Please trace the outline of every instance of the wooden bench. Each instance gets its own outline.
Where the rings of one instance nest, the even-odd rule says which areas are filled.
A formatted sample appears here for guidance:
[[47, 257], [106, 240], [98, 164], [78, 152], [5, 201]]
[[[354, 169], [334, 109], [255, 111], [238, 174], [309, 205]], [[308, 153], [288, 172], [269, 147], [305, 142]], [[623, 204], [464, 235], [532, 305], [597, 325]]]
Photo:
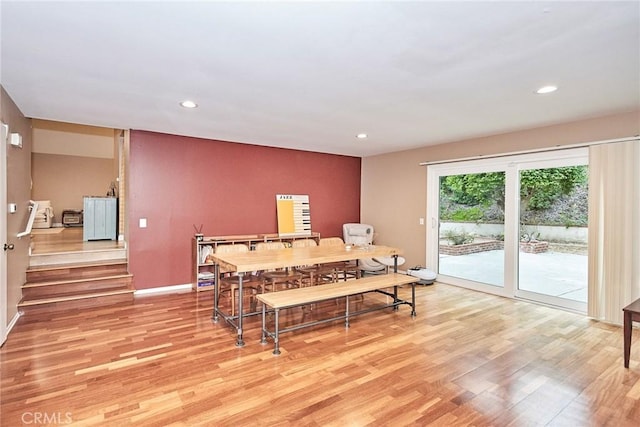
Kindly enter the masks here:
[[[391, 307], [397, 310], [399, 305], [404, 304], [410, 305], [412, 309], [411, 316], [415, 318], [415, 284], [419, 279], [408, 275], [395, 273], [381, 275], [369, 276], [364, 278], [321, 285], [287, 290], [257, 295], [257, 299], [263, 303], [262, 310], [262, 334], [261, 343], [266, 344], [268, 336], [274, 340], [274, 355], [280, 354], [279, 345], [279, 337], [281, 333], [292, 331], [302, 328], [345, 318], [345, 327], [349, 327], [349, 317]], [[279, 310], [306, 305], [345, 297], [345, 313], [336, 317], [308, 322], [283, 329], [279, 328]], [[350, 313], [349, 308], [349, 296], [369, 292], [378, 292], [393, 298], [393, 302]], [[411, 302], [399, 299], [397, 295], [398, 285], [412, 284], [412, 297]], [[270, 332], [266, 327], [267, 307], [274, 310], [275, 315], [274, 322], [274, 331]], [[393, 293], [382, 290], [393, 287]]]

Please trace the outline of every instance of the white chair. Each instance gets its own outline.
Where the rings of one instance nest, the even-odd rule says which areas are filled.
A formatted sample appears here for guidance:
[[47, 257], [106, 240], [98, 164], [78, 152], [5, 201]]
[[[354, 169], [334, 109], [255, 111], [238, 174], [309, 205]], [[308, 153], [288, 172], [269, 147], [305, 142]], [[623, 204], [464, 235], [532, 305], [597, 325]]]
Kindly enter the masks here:
[[32, 228], [36, 229], [40, 229], [51, 228], [54, 214], [53, 213], [53, 209], [49, 200], [44, 201], [37, 201], [38, 205]]
[[[374, 229], [372, 225], [357, 223], [348, 223], [343, 225], [344, 243], [360, 246], [364, 246], [373, 244]], [[393, 265], [393, 259], [387, 257], [384, 259], [379, 259], [367, 258], [358, 260], [358, 266], [362, 273], [376, 274], [380, 274], [388, 272], [388, 268]], [[398, 256], [397, 265], [402, 265], [405, 261], [405, 259]]]

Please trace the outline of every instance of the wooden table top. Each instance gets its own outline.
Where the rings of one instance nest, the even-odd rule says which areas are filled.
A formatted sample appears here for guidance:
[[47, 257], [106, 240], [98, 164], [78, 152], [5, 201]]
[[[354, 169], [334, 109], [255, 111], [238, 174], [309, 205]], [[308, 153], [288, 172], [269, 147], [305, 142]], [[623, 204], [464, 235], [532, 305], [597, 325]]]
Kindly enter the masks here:
[[623, 311], [628, 311], [632, 313], [639, 314], [640, 314], [640, 299], [637, 299], [625, 307], [624, 306]]
[[307, 265], [319, 264], [360, 259], [400, 255], [401, 251], [396, 248], [377, 245], [371, 245], [366, 247], [355, 246], [348, 250], [343, 246], [322, 246], [259, 251], [252, 251], [244, 253], [221, 253], [212, 255], [214, 262], [220, 265], [221, 270], [225, 271], [242, 272], [256, 271]]

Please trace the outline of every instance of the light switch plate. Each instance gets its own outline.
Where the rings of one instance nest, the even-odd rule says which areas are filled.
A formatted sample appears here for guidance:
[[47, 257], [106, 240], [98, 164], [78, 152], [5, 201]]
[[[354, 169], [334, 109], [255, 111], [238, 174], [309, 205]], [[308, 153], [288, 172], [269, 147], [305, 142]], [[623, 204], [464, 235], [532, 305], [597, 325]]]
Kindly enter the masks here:
[[10, 144], [13, 146], [20, 148], [22, 148], [22, 136], [18, 133], [11, 133], [10, 136]]
[[146, 228], [147, 226], [147, 218], [139, 218], [139, 228]]

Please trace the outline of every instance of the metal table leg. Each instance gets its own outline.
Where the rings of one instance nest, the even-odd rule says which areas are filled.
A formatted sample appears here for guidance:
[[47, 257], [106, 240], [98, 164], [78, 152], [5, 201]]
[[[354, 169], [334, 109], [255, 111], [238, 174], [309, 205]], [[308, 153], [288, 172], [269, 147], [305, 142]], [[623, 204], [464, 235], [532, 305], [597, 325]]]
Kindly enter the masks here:
[[274, 349], [273, 353], [274, 355], [278, 355], [280, 354], [279, 345], [279, 309], [275, 308], [275, 316], [274, 337]]
[[218, 310], [219, 298], [218, 300], [219, 292], [219, 265], [216, 263], [214, 266], [214, 301], [212, 317], [213, 322], [217, 323], [219, 319], [218, 316]]
[[412, 317], [416, 317], [416, 313], [415, 306], [416, 308], [415, 297], [415, 287], [416, 283], [414, 281], [412, 284], [411, 282], [412, 292], [412, 308], [411, 315]]
[[244, 315], [243, 300], [244, 300], [243, 295], [243, 279], [244, 273], [238, 273], [238, 307], [239, 313], [238, 313], [237, 336], [236, 347], [243, 347], [245, 344], [243, 340], [243, 319]]
[[[398, 269], [398, 255], [396, 254], [397, 255], [393, 255], [394, 265], [394, 273], [397, 273]], [[398, 303], [398, 287], [394, 285], [394, 303]], [[399, 311], [399, 306], [396, 304], [393, 309], [395, 311]]]
[[262, 303], [262, 327], [261, 344], [265, 344], [267, 343], [266, 334], [266, 304]]
[[345, 327], [348, 328], [350, 327], [349, 320], [349, 297], [348, 295], [344, 298], [346, 298], [345, 307]]

